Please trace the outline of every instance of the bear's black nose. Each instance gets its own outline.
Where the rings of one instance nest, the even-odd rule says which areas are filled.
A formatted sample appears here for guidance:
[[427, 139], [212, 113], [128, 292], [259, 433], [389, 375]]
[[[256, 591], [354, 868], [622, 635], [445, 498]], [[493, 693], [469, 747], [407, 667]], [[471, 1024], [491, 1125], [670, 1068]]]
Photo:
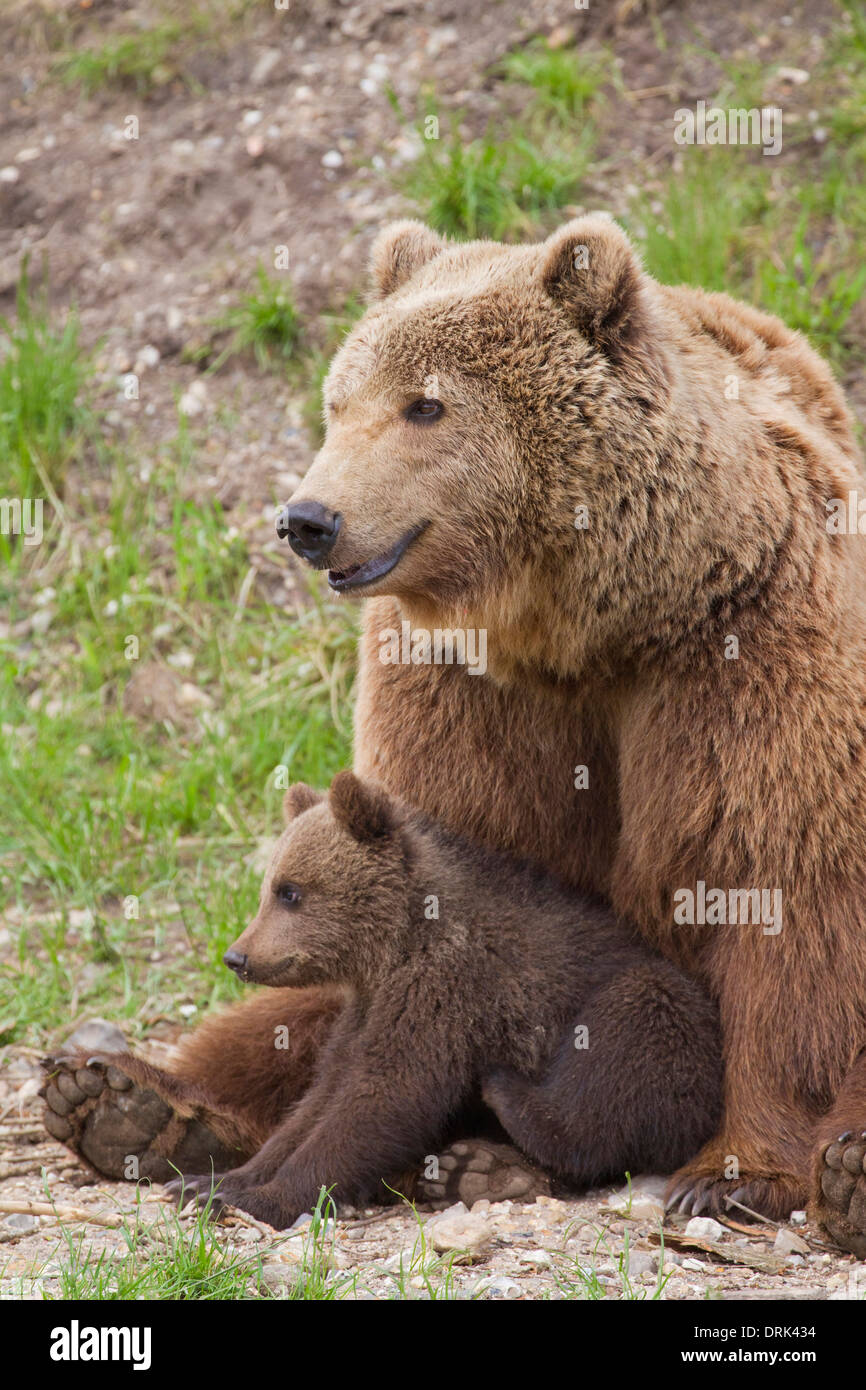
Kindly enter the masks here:
[[321, 567], [333, 548], [342, 522], [341, 514], [332, 512], [316, 501], [301, 501], [296, 504], [286, 506], [277, 518], [276, 528], [279, 539], [287, 539], [293, 551], [310, 564]]
[[223, 960], [224, 964], [234, 971], [239, 974], [245, 969], [247, 962], [247, 956], [230, 948], [224, 955]]

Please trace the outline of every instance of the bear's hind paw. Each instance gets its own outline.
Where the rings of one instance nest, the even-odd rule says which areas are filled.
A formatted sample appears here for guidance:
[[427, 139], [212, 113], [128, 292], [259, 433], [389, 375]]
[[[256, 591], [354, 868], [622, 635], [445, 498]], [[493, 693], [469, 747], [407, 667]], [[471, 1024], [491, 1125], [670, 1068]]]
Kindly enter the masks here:
[[821, 1156], [820, 1177], [820, 1192], [814, 1205], [813, 1214], [820, 1225], [837, 1244], [862, 1260], [866, 1259], [866, 1131], [859, 1133], [849, 1131], [844, 1133], [825, 1147]]
[[551, 1186], [548, 1177], [513, 1146], [484, 1139], [466, 1139], [453, 1144], [439, 1156], [436, 1176], [422, 1176], [418, 1181], [415, 1198], [421, 1203], [438, 1207], [447, 1207], [459, 1201], [470, 1207], [478, 1200], [487, 1199], [493, 1202], [510, 1200], [527, 1203], [535, 1202], [539, 1195], [550, 1196]]

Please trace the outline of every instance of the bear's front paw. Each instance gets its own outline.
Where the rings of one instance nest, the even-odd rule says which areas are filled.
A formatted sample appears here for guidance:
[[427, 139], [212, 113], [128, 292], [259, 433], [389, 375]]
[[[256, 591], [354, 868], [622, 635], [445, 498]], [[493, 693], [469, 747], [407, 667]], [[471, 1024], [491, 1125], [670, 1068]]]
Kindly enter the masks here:
[[258, 1187], [244, 1186], [229, 1180], [219, 1191], [223, 1201], [277, 1230], [290, 1227], [304, 1209], [276, 1184], [264, 1184]]
[[279, 1230], [291, 1225], [305, 1208], [293, 1200], [290, 1193], [277, 1183], [256, 1185], [247, 1174], [230, 1172], [222, 1175], [192, 1175], [176, 1179], [167, 1185], [167, 1189], [182, 1209], [192, 1206], [200, 1210], [207, 1208], [211, 1216], [216, 1218], [228, 1207], [236, 1208]]
[[166, 1190], [181, 1209], [193, 1205], [203, 1210], [209, 1203], [212, 1214], [216, 1216], [225, 1204], [221, 1186], [226, 1179], [226, 1174], [211, 1173], [199, 1175], [183, 1175], [165, 1184]]
[[745, 1174], [733, 1180], [687, 1167], [674, 1176], [668, 1190], [666, 1204], [668, 1210], [691, 1216], [704, 1215], [722, 1219], [729, 1218], [741, 1222], [756, 1218], [778, 1221], [787, 1219], [793, 1209], [805, 1206], [806, 1190], [796, 1179], [783, 1176], [762, 1176]]
[[826, 1146], [821, 1154], [820, 1177], [820, 1191], [817, 1195], [813, 1213], [820, 1224], [835, 1242], [861, 1259], [866, 1259], [866, 1131], [856, 1132], [848, 1131]]

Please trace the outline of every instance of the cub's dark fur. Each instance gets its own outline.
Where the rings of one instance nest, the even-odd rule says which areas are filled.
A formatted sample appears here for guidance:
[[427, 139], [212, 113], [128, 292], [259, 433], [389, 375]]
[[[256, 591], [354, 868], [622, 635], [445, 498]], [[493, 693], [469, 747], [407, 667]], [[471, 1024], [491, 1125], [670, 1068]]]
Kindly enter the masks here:
[[720, 1118], [722, 1065], [716, 1009], [699, 987], [670, 963], [654, 955], [605, 908], [571, 894], [531, 867], [473, 848], [345, 771], [324, 798], [299, 783], [286, 794], [287, 824], [265, 876], [259, 912], [226, 957], [243, 978], [274, 986], [340, 986], [346, 997], [316, 1063], [311, 1086], [252, 1158], [222, 1178], [222, 1197], [280, 1228], [314, 1205], [322, 1184], [346, 1202], [383, 1196], [382, 1181], [422, 1164], [452, 1130], [453, 1122], [481, 1095], [515, 1143], [534, 1160], [577, 1186], [643, 1170], [670, 1171], [688, 1159], [713, 1132]]

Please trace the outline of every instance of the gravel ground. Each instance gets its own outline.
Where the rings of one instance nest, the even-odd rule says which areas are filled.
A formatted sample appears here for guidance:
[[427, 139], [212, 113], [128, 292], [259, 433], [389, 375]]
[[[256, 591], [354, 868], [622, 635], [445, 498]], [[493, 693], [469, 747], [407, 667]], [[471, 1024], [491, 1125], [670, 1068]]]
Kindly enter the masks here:
[[[450, 1297], [529, 1300], [592, 1297], [680, 1300], [727, 1299], [855, 1299], [866, 1294], [866, 1267], [828, 1248], [814, 1229], [795, 1217], [787, 1227], [721, 1227], [669, 1218], [661, 1229], [663, 1177], [637, 1177], [630, 1190], [600, 1189], [576, 1198], [541, 1198], [534, 1204], [477, 1202], [469, 1213], [461, 1203], [443, 1213], [413, 1212], [405, 1207], [342, 1211], [326, 1248], [344, 1298], [365, 1299], [441, 1296], [447, 1270], [429, 1268], [437, 1255], [450, 1267]], [[127, 1253], [122, 1231], [97, 1222], [135, 1214], [133, 1185], [96, 1179], [41, 1128], [38, 1057], [32, 1049], [10, 1048], [0, 1085], [0, 1299], [60, 1295], [59, 1264], [68, 1258], [61, 1226], [99, 1253]], [[262, 1258], [262, 1282], [273, 1297], [285, 1296], [302, 1267], [309, 1235], [304, 1216], [290, 1234], [274, 1232], [239, 1213], [218, 1226], [218, 1237], [231, 1252]], [[164, 1193], [158, 1186], [144, 1192], [143, 1221], [157, 1220]], [[172, 1051], [168, 1045], [151, 1043], [147, 1050], [153, 1061], [166, 1062]], [[51, 1203], [58, 1215], [13, 1209]]]

